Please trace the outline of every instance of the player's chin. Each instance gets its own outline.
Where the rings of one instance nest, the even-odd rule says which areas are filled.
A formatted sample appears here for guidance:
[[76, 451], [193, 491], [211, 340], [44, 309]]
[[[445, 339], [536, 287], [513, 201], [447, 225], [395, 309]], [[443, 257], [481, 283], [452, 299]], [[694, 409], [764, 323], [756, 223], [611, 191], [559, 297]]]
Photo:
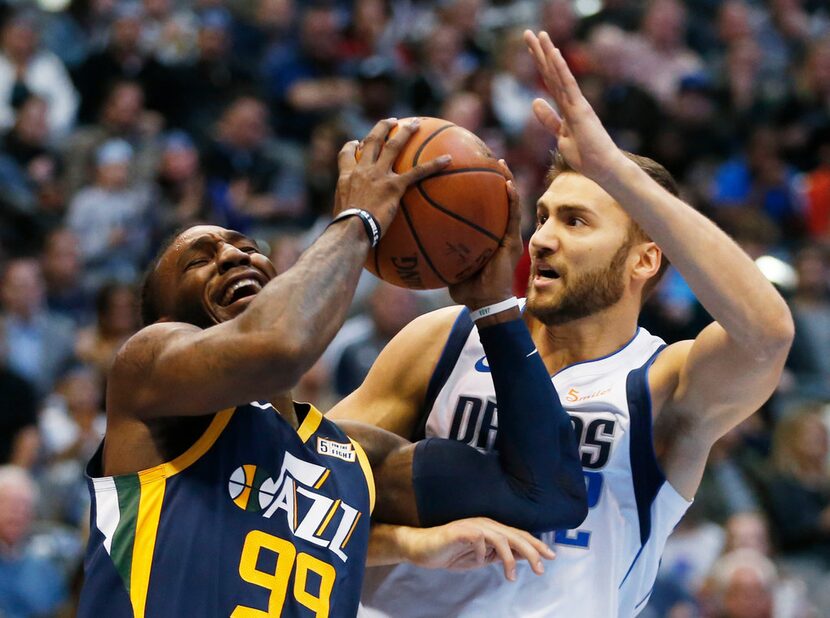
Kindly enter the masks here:
[[233, 319], [243, 313], [246, 308], [248, 307], [255, 296], [253, 295], [239, 299], [228, 305], [214, 305], [212, 308], [211, 313], [216, 321], [220, 323]]

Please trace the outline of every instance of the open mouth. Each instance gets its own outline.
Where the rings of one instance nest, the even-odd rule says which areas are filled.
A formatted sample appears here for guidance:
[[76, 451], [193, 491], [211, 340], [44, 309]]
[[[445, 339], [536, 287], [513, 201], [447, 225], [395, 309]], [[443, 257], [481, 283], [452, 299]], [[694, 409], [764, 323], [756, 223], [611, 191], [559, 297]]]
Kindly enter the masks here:
[[548, 279], [560, 279], [560, 274], [555, 269], [548, 267], [537, 267], [536, 272], [537, 277]]
[[220, 300], [219, 304], [224, 307], [229, 306], [238, 301], [256, 295], [262, 289], [262, 285], [256, 280], [252, 278], [244, 278], [232, 283], [225, 291]]

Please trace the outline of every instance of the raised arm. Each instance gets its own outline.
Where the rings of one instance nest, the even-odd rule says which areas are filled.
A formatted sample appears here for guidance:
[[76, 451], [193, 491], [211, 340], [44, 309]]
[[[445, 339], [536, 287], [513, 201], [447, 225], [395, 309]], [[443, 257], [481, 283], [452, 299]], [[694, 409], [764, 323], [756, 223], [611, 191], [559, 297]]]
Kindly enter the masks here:
[[[479, 335], [489, 362], [499, 408], [499, 428], [495, 451], [487, 454], [456, 440], [430, 438], [409, 446], [398, 437], [373, 427], [343, 426], [366, 447], [377, 479], [379, 500], [375, 513], [377, 520], [401, 524], [432, 526], [471, 516], [487, 516], [506, 524], [536, 531], [575, 527], [587, 514], [585, 487], [572, 427], [513, 299], [513, 305], [478, 318]], [[511, 207], [510, 225], [503, 244], [481, 272], [471, 280], [450, 289], [453, 296], [473, 311], [511, 298], [512, 273], [521, 248], [519, 233], [519, 201], [511, 180], [508, 185]], [[367, 382], [382, 402], [394, 409], [411, 412], [416, 395], [424, 392], [426, 381], [424, 373], [415, 368], [415, 375], [421, 376], [421, 386], [385, 371], [386, 388], [372, 373]], [[419, 338], [410, 329], [388, 347], [398, 350], [391, 360], [404, 376], [412, 371], [411, 350], [420, 351]], [[349, 405], [355, 405], [359, 398], [337, 408], [334, 417], [348, 416]], [[404, 392], [401, 406], [394, 402]], [[471, 319], [467, 313], [457, 319]], [[358, 410], [366, 420], [365, 410]]]
[[626, 210], [678, 269], [715, 322], [703, 330], [695, 340], [675, 344], [660, 354], [649, 373], [655, 413], [660, 415], [655, 429], [667, 439], [668, 454], [663, 466], [671, 483], [689, 499], [699, 484], [709, 447], [723, 434], [758, 409], [775, 390], [793, 337], [794, 325], [786, 303], [751, 260], [719, 227], [657, 184], [616, 147], [581, 92], [563, 57], [544, 32], [537, 37], [527, 31], [524, 37], [558, 109], [539, 99], [533, 103], [537, 119], [558, 138], [558, 149], [575, 170], [597, 183]]
[[[241, 242], [226, 238], [214, 249], [189, 255], [185, 251], [172, 267], [180, 269], [183, 286], [201, 276], [200, 269], [207, 269], [203, 295], [209, 293], [211, 282], [237, 268], [240, 277], [258, 279], [264, 286], [241, 314], [208, 328], [177, 322], [161, 322], [139, 331], [118, 353], [110, 382], [108, 407], [142, 418], [206, 414], [243, 402], [267, 398], [290, 388], [320, 355], [343, 321], [371, 242], [361, 217], [353, 216], [340, 220], [324, 232], [292, 269], [268, 282], [262, 281], [274, 268], [244, 237]], [[340, 178], [338, 182], [335, 214], [354, 207], [370, 212], [385, 231], [394, 216], [405, 187], [445, 166], [449, 158], [439, 158], [399, 176], [390, 169], [401, 148], [418, 127], [409, 123], [383, 146], [394, 121], [378, 122], [364, 142], [361, 162], [355, 160], [356, 141], [346, 144], [339, 155]]]

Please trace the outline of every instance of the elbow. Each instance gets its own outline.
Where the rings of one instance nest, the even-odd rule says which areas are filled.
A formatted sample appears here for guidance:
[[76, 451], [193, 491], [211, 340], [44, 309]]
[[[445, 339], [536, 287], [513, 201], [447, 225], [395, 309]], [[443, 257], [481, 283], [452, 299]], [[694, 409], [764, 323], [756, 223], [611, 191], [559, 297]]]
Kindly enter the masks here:
[[760, 360], [778, 360], [787, 357], [795, 336], [795, 326], [792, 315], [789, 309], [785, 306], [778, 314], [767, 321], [764, 327], [763, 337], [758, 340], [762, 347], [759, 351]]
[[557, 484], [553, 491], [546, 492], [544, 499], [539, 502], [536, 521], [532, 529], [539, 532], [577, 528], [586, 518], [589, 510], [587, 492], [583, 476], [580, 472], [578, 478], [564, 480]]

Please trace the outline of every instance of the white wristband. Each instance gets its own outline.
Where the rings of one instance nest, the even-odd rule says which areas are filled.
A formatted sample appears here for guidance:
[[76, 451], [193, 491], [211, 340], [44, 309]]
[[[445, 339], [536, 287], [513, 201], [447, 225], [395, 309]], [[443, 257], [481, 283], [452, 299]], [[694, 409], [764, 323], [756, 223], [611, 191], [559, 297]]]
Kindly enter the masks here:
[[470, 316], [474, 322], [484, 317], [505, 311], [519, 306], [518, 299], [514, 296], [512, 297], [494, 304], [486, 306], [470, 312]]

